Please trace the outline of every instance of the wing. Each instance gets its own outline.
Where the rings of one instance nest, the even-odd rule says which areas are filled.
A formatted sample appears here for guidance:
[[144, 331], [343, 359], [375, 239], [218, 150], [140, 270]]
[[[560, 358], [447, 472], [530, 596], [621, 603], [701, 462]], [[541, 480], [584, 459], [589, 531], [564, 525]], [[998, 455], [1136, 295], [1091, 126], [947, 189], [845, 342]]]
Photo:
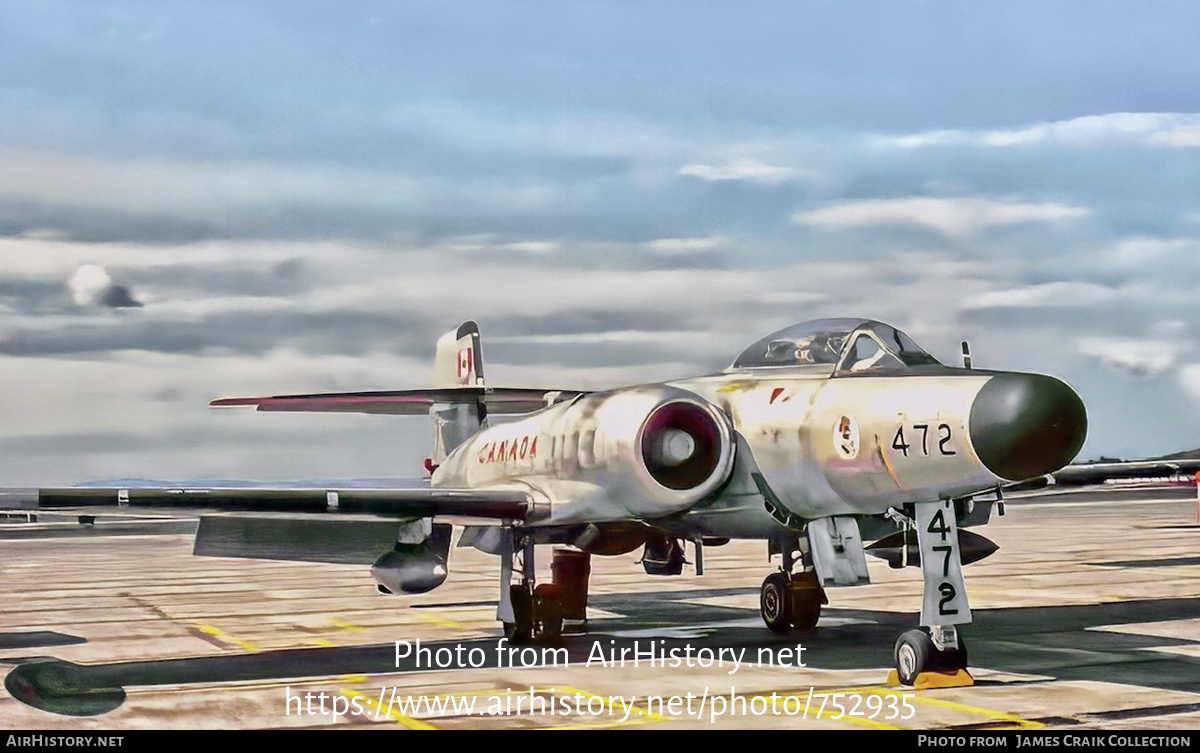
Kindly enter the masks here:
[[508, 486], [471, 490], [431, 488], [368, 489], [239, 487], [221, 488], [108, 488], [78, 487], [38, 489], [37, 507], [46, 509], [87, 506], [126, 507], [144, 510], [175, 511], [263, 513], [321, 513], [409, 519], [440, 516], [536, 521], [548, 515], [548, 509], [525, 487]]
[[1200, 459], [1179, 459], [1177, 460], [1154, 460], [1102, 463], [1075, 464], [1067, 466], [1052, 474], [1055, 483], [1061, 485], [1080, 485], [1099, 484], [1109, 481], [1160, 478], [1193, 474], [1200, 470]]
[[211, 401], [210, 405], [216, 407], [239, 406], [256, 406], [258, 411], [336, 412], [405, 415], [427, 415], [433, 405], [469, 402], [482, 402], [489, 414], [509, 414], [526, 413], [541, 409], [559, 400], [572, 398], [585, 393], [577, 390], [552, 390], [519, 388], [449, 387], [445, 388], [388, 391], [306, 394], [257, 397], [224, 398]]
[[[533, 522], [549, 516], [549, 504], [527, 488], [508, 486], [473, 490], [429, 488], [388, 489], [264, 488], [103, 488], [81, 487], [39, 489], [35, 500], [19, 507], [45, 509], [87, 508], [89, 513], [109, 508], [114, 512], [162, 512], [201, 517], [193, 550], [196, 555], [369, 565], [408, 536], [421, 547], [437, 529], [447, 530], [447, 526], [431, 524], [434, 518]], [[95, 515], [80, 515], [80, 523], [94, 522]]]

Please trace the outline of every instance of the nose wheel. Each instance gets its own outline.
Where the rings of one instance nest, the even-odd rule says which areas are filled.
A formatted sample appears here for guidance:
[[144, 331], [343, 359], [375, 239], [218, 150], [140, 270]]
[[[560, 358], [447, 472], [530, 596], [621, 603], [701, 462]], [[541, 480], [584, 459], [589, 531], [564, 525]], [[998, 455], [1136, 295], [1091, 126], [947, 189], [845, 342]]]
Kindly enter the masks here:
[[896, 678], [899, 684], [907, 686], [917, 686], [922, 679], [928, 682], [927, 686], [958, 686], [971, 683], [967, 672], [968, 656], [966, 645], [961, 636], [956, 636], [956, 646], [938, 650], [929, 633], [922, 629], [913, 629], [902, 634], [895, 643], [893, 654]]

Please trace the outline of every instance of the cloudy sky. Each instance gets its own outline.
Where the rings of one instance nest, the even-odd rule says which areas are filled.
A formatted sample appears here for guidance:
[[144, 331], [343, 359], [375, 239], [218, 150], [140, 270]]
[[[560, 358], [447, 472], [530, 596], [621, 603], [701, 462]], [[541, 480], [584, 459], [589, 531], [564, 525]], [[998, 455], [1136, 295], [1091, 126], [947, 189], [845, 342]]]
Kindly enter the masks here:
[[117, 477], [266, 479], [417, 475], [430, 438], [421, 418], [287, 414], [208, 409], [209, 399], [228, 395], [420, 387], [428, 382], [435, 337], [470, 317], [479, 320], [490, 382], [514, 386], [603, 387], [722, 369], [750, 341], [794, 321], [831, 315], [876, 317], [901, 327], [945, 362], [957, 363], [958, 341], [970, 339], [977, 366], [1051, 372], [1075, 386], [1089, 406], [1091, 430], [1082, 455], [1149, 456], [1200, 446], [1200, 8], [1193, 2], [440, 2], [228, 2], [4, 0], [0, 23], [0, 486], [38, 485]]

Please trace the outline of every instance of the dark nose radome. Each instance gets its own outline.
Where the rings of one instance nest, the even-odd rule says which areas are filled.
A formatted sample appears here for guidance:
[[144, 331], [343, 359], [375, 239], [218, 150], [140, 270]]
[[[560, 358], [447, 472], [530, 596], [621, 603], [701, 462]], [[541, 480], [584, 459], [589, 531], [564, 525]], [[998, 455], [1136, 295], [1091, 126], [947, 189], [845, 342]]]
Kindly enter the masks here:
[[1081, 399], [1070, 387], [1054, 377], [1036, 374], [1007, 373], [994, 376], [981, 390], [973, 402], [969, 424], [970, 437], [978, 457], [991, 472], [1002, 478], [1017, 481], [1049, 473], [1069, 463], [1079, 451], [1086, 437], [1087, 423], [1086, 411]]

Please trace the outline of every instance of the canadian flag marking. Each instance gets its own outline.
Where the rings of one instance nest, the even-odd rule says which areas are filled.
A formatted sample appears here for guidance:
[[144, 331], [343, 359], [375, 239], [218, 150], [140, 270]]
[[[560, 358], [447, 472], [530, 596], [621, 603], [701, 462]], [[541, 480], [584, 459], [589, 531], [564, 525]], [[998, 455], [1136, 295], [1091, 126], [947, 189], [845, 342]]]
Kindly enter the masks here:
[[473, 348], [467, 347], [459, 350], [457, 362], [457, 378], [461, 384], [466, 384], [473, 370]]

